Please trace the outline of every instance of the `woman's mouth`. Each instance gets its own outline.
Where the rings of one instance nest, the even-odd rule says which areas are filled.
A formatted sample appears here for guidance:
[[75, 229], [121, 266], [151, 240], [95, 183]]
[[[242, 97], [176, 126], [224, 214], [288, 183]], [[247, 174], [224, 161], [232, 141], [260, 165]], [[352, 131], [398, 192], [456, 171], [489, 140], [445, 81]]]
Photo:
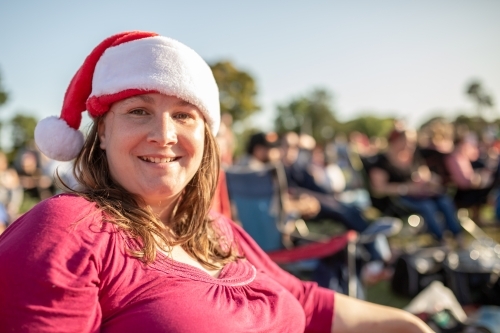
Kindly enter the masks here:
[[170, 158], [162, 157], [152, 157], [140, 156], [139, 158], [144, 161], [146, 162], [155, 163], [167, 163], [178, 160], [181, 157], [168, 157]]

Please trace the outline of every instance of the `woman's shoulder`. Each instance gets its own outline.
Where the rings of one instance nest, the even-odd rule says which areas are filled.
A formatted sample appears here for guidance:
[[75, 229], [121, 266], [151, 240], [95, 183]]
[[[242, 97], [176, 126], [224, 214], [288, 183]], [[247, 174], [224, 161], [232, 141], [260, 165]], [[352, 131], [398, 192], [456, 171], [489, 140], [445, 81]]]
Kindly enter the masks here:
[[384, 153], [383, 152], [379, 152], [379, 153], [373, 155], [367, 156], [362, 157], [361, 160], [363, 164], [363, 168], [364, 168], [366, 172], [370, 173], [373, 169], [380, 169], [384, 170], [386, 169], [387, 159]]
[[233, 230], [236, 225], [232, 220], [220, 213], [211, 210], [210, 215], [211, 220], [212, 219], [214, 228], [217, 233], [222, 240], [226, 240], [230, 242], [234, 240], [234, 234]]
[[96, 204], [76, 194], [60, 194], [42, 201], [36, 205], [21, 217], [28, 216], [37, 216], [40, 218], [46, 218], [50, 220], [80, 220], [99, 210]]
[[45, 234], [45, 231], [50, 230], [50, 234], [62, 236], [70, 233], [87, 231], [92, 226], [98, 226], [102, 229], [102, 214], [95, 203], [91, 202], [80, 196], [72, 194], [60, 194], [40, 202], [13, 222], [4, 233], [2, 238], [7, 237], [10, 233], [27, 235], [32, 234]]
[[213, 224], [216, 231], [219, 235], [222, 244], [226, 243], [229, 247], [235, 245], [238, 249], [241, 243], [252, 242], [251, 238], [244, 229], [243, 227], [236, 222], [221, 214], [212, 212], [210, 215], [213, 220]]

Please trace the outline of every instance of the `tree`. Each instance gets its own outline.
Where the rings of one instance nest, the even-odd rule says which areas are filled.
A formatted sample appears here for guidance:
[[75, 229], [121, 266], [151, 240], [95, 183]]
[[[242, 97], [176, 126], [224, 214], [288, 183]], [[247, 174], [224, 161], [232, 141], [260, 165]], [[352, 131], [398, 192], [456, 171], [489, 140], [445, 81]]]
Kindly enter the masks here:
[[9, 124], [11, 128], [12, 142], [12, 147], [11, 156], [15, 156], [18, 150], [32, 145], [34, 140], [34, 130], [36, 126], [37, 122], [36, 118], [32, 116], [20, 114], [18, 114], [11, 119]]
[[275, 131], [281, 134], [288, 131], [293, 131], [312, 135], [318, 143], [324, 143], [332, 138], [337, 124], [331, 104], [332, 97], [330, 93], [324, 89], [316, 89], [307, 95], [293, 99], [289, 102], [277, 107], [278, 114], [274, 121]]
[[373, 116], [361, 116], [340, 125], [338, 132], [349, 134], [355, 131], [365, 134], [369, 137], [386, 137], [391, 130], [393, 129], [394, 125], [394, 118], [380, 118]]
[[1, 72], [0, 74], [0, 106], [7, 102], [7, 98], [8, 100], [8, 95], [6, 91], [4, 89], [2, 83]]
[[483, 108], [492, 108], [494, 104], [491, 95], [487, 94], [484, 90], [482, 84], [478, 81], [472, 81], [469, 85], [466, 92], [469, 97], [474, 100], [477, 106], [477, 116], [482, 118], [482, 112]]
[[459, 126], [466, 127], [467, 129], [480, 135], [484, 130], [486, 122], [482, 117], [478, 116], [473, 117], [469, 117], [465, 115], [461, 115], [457, 117], [456, 118], [454, 122], [455, 126]]
[[[8, 99], [8, 94], [4, 89], [2, 83], [1, 72], [0, 75], [0, 107], [4, 104], [5, 104]], [[0, 139], [2, 135], [1, 135], [3, 127], [3, 123], [1, 121], [0, 124]], [[0, 141], [0, 150], [4, 150], [2, 148], [1, 138]]]
[[231, 114], [235, 123], [246, 119], [261, 108], [256, 102], [257, 90], [255, 81], [249, 73], [238, 69], [229, 61], [223, 61], [210, 65], [219, 88], [221, 112]]

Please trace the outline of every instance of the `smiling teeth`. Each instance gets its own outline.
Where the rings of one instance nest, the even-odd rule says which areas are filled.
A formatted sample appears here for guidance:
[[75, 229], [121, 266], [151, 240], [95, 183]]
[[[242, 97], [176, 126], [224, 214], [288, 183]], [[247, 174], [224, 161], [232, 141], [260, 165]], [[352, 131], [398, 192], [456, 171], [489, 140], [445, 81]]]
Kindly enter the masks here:
[[144, 157], [140, 157], [145, 161], [147, 161], [153, 163], [167, 163], [172, 161], [176, 158], [162, 158]]

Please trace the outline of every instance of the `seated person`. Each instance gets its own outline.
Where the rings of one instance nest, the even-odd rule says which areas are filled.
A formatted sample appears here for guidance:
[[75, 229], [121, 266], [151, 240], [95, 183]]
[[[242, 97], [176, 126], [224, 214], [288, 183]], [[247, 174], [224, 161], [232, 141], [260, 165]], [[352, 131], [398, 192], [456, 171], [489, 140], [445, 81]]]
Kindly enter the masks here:
[[418, 137], [418, 144], [417, 151], [419, 156], [423, 159], [430, 170], [440, 176], [443, 184], [446, 186], [450, 181], [449, 173], [445, 165], [444, 161], [447, 155], [449, 155], [453, 149], [454, 125], [440, 117], [431, 120], [428, 124], [423, 125], [419, 130]]
[[298, 159], [300, 150], [299, 147], [299, 136], [293, 132], [289, 132], [284, 135], [281, 141], [281, 160], [285, 170], [289, 189], [294, 194], [306, 193], [318, 199], [320, 203], [320, 210], [318, 214], [315, 218], [320, 219], [331, 219], [343, 223], [347, 229], [361, 232], [367, 228], [368, 223], [361, 214], [360, 210], [339, 201], [328, 191], [323, 187], [317, 184], [313, 176], [308, 169], [307, 164], [301, 163]]
[[54, 193], [54, 183], [51, 175], [49, 176], [45, 174], [39, 164], [39, 158], [38, 154], [35, 150], [25, 149], [18, 153], [17, 160], [17, 165], [20, 182], [24, 190], [25, 195], [26, 195], [37, 200], [43, 200], [48, 198]]
[[14, 168], [9, 167], [6, 155], [0, 151], [0, 205], [2, 205], [2, 219], [5, 224], [5, 227], [12, 222], [18, 217], [20, 208], [24, 197], [24, 191], [20, 183], [19, 175]]
[[[334, 195], [323, 187], [317, 184], [314, 177], [310, 172], [307, 164], [299, 159], [300, 146], [300, 138], [295, 132], [288, 132], [281, 138], [281, 160], [285, 170], [288, 186], [292, 196], [307, 194], [318, 200], [320, 205], [318, 213], [311, 218], [314, 220], [319, 220], [323, 219], [336, 221], [341, 223], [349, 230], [354, 230], [360, 233], [364, 232], [370, 226], [370, 222], [364, 218], [360, 209], [354, 206], [346, 204], [336, 199]], [[389, 261], [391, 256], [390, 252], [383, 251], [373, 243], [369, 242], [365, 247], [369, 254], [368, 267], [364, 272], [370, 272], [371, 277], [362, 273], [365, 280], [375, 281], [380, 278], [386, 278], [391, 274], [383, 268], [383, 263]], [[385, 243], [385, 239], [378, 239], [379, 244]], [[374, 269], [374, 267], [379, 267], [379, 269]]]
[[452, 200], [445, 194], [445, 188], [441, 185], [439, 177], [429, 171], [427, 166], [421, 163], [415, 155], [416, 143], [416, 132], [407, 130], [393, 130], [388, 138], [388, 147], [386, 152], [379, 154], [370, 169], [369, 176], [372, 189], [375, 195], [397, 196], [400, 204], [412, 210], [423, 217], [430, 233], [439, 241], [443, 241], [443, 230], [438, 220], [437, 214], [442, 212], [447, 229], [451, 231], [459, 243], [461, 243], [461, 229]]
[[[235, 165], [248, 167], [252, 169], [260, 169], [265, 167], [270, 163], [279, 163], [278, 137], [276, 133], [272, 132], [268, 133], [259, 132], [250, 136], [246, 149], [246, 155], [245, 155], [235, 163]], [[283, 205], [285, 210], [288, 214], [295, 215], [308, 219], [317, 215], [319, 211], [319, 201], [313, 197], [304, 193], [293, 196], [287, 193], [283, 198]]]
[[258, 132], [251, 135], [249, 139], [246, 147], [246, 151], [245, 155], [235, 162], [235, 165], [246, 166], [253, 169], [263, 168], [266, 164], [276, 160], [276, 148], [278, 145], [278, 136], [275, 132], [266, 133], [262, 132]]
[[458, 187], [454, 199], [457, 207], [472, 208], [472, 215], [474, 220], [479, 221], [479, 208], [486, 203], [489, 194], [495, 185], [496, 171], [485, 167], [474, 169], [472, 163], [478, 160], [479, 156], [478, 141], [476, 136], [472, 133], [465, 133], [456, 135], [454, 151], [446, 157], [445, 164], [450, 175], [451, 181]]
[[320, 145], [316, 145], [312, 150], [311, 159], [309, 166], [309, 170], [316, 183], [330, 193], [342, 193], [346, 188], [346, 179], [341, 169], [338, 164], [326, 161], [324, 147]]

